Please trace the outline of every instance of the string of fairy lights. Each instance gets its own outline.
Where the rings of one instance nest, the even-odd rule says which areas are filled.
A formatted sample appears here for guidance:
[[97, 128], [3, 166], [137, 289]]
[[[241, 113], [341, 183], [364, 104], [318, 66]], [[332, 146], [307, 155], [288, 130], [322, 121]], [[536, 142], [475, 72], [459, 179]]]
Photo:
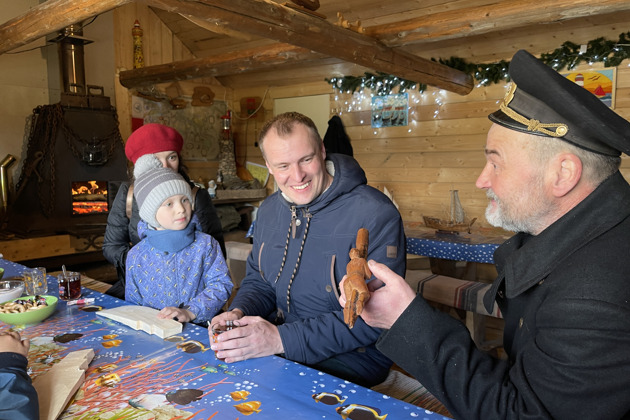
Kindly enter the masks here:
[[[353, 76], [333, 77], [324, 79], [334, 88], [337, 107], [331, 111], [338, 114], [344, 112], [361, 111], [366, 100], [372, 97], [408, 93], [410, 97], [410, 109], [412, 104], [418, 104], [422, 98], [426, 98], [427, 85], [420, 82], [400, 78], [390, 74], [378, 72], [374, 73], [367, 72], [360, 76]], [[578, 44], [568, 41], [552, 52], [541, 54], [540, 60], [558, 71], [565, 69], [570, 70], [581, 64], [590, 64], [601, 63], [606, 67], [617, 67], [625, 60], [630, 58], [630, 32], [625, 32], [620, 34], [616, 41], [606, 39], [602, 37], [591, 40], [584, 44]], [[492, 84], [505, 83], [509, 81], [508, 69], [509, 61], [502, 60], [494, 63], [470, 63], [461, 58], [452, 57], [447, 59], [433, 60], [473, 76], [476, 82], [476, 87], [488, 86]], [[441, 105], [445, 91], [435, 90], [431, 95], [434, 99], [436, 105]], [[436, 110], [433, 118], [437, 117], [440, 110]]]

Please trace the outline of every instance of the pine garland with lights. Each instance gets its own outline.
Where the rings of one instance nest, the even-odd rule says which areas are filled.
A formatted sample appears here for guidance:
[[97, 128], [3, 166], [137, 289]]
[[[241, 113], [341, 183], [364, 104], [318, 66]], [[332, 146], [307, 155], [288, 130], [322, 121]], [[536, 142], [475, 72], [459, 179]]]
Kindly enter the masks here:
[[421, 93], [428, 87], [424, 84], [401, 78], [381, 72], [374, 74], [366, 71], [363, 76], [354, 76], [334, 77], [330, 79], [324, 79], [335, 88], [343, 92], [352, 93], [365, 89], [369, 89], [379, 95], [386, 95], [392, 93], [393, 88], [398, 88], [399, 93], [404, 93], [407, 89], [412, 90], [418, 88]]
[[[541, 53], [540, 60], [558, 71], [565, 68], [570, 70], [582, 63], [602, 63], [607, 67], [614, 67], [620, 65], [623, 60], [630, 58], [630, 32], [620, 33], [618, 41], [608, 40], [602, 37], [589, 41], [585, 46], [566, 41], [558, 48], [550, 53]], [[427, 85], [380, 72], [375, 74], [367, 72], [362, 76], [349, 76], [326, 78], [326, 81], [341, 92], [348, 93], [369, 89], [379, 95], [385, 95], [393, 93], [397, 88], [400, 93], [418, 88], [418, 92], [425, 92]], [[508, 71], [509, 61], [502, 60], [495, 63], [482, 64], [468, 63], [464, 58], [452, 57], [448, 59], [432, 60], [461, 71], [474, 77], [480, 85], [486, 86], [509, 80]]]

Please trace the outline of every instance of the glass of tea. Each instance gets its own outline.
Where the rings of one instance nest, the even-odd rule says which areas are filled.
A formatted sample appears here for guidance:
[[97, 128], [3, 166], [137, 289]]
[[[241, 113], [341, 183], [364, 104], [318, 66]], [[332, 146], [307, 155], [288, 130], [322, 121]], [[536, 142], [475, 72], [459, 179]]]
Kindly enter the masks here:
[[57, 276], [59, 289], [59, 298], [66, 301], [78, 299], [81, 295], [81, 274], [78, 272], [69, 271], [65, 271]]
[[[217, 343], [217, 337], [224, 332], [240, 326], [238, 321], [229, 320], [224, 324], [217, 323], [211, 326], [211, 330], [213, 339], [213, 342]], [[215, 351], [215, 357], [219, 360], [223, 361], [224, 360], [217, 357], [217, 351]]]

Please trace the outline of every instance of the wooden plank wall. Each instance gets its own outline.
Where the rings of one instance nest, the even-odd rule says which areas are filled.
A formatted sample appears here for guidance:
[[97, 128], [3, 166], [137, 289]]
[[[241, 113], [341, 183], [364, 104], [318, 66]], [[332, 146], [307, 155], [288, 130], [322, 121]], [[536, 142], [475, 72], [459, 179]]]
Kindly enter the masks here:
[[[485, 89], [477, 89], [465, 97], [431, 89], [422, 94], [409, 91], [409, 125], [402, 127], [372, 128], [369, 97], [360, 104], [363, 110], [341, 115], [353, 143], [356, 157], [367, 172], [370, 184], [380, 189], [387, 187], [400, 207], [401, 213], [405, 221], [421, 221], [423, 215], [442, 217], [448, 217], [449, 190], [458, 190], [460, 199], [469, 217], [480, 217], [487, 203], [484, 192], [475, 188], [474, 182], [485, 161], [483, 150], [486, 132], [490, 125], [486, 115], [496, 109], [496, 98], [502, 97], [504, 90], [500, 85]], [[343, 97], [342, 105], [347, 101]]]
[[[133, 69], [133, 38], [131, 32], [135, 21], [138, 20], [143, 31], [143, 49], [145, 66], [148, 66], [195, 58], [190, 51], [155, 14], [151, 9], [140, 3], [131, 3], [114, 10], [114, 38], [116, 90], [116, 106], [119, 118], [121, 135], [125, 140], [131, 133], [131, 99], [134, 92], [122, 86], [118, 81], [119, 71]], [[233, 100], [232, 89], [223, 87], [215, 78], [203, 78], [194, 80], [177, 82], [184, 96], [190, 98], [196, 86], [202, 86], [209, 87], [214, 91], [216, 100], [225, 100], [229, 102]], [[206, 181], [215, 177], [219, 162], [213, 161], [209, 162], [191, 161], [186, 163], [192, 179]], [[164, 94], [170, 83], [154, 85], [155, 90], [160, 94]]]
[[182, 59], [193, 58], [189, 50], [185, 48], [179, 40], [173, 37], [171, 32], [155, 15], [148, 7], [139, 3], [132, 3], [120, 7], [114, 10], [114, 39], [116, 90], [116, 107], [119, 115], [120, 129], [122, 135], [125, 140], [131, 133], [131, 101], [132, 91], [125, 88], [118, 82], [118, 76], [120, 71], [133, 69], [133, 38], [131, 32], [134, 24], [137, 19], [143, 31], [143, 46], [145, 66], [170, 62], [176, 59]]
[[[475, 188], [475, 182], [485, 163], [484, 149], [487, 132], [491, 124], [486, 115], [496, 110], [507, 89], [505, 84], [476, 88], [467, 97], [429, 88], [424, 94], [410, 92], [410, 124], [404, 127], [372, 128], [369, 93], [362, 99], [355, 95], [336, 95], [326, 82], [306, 85], [261, 89], [235, 90], [235, 99], [250, 96], [266, 97], [263, 103], [266, 118], [272, 118], [274, 98], [305, 96], [327, 93], [331, 94], [331, 116], [338, 110], [347, 109], [346, 103], [356, 102], [353, 112], [338, 112], [351, 139], [355, 156], [366, 172], [369, 184], [381, 190], [385, 187], [391, 192], [405, 221], [421, 221], [423, 215], [444, 216], [448, 207], [450, 189], [456, 189], [468, 216], [477, 218], [476, 227], [489, 227], [484, 216], [487, 200], [484, 191]], [[241, 121], [235, 120], [233, 124], [237, 137], [237, 159], [264, 163], [255, 143], [262, 123], [258, 120]], [[630, 118], [630, 69], [624, 62], [617, 72], [616, 111], [625, 118]], [[630, 158], [623, 156], [622, 173], [630, 180]], [[235, 100], [234, 109], [239, 110], [239, 103]]]
[[[233, 115], [232, 124], [235, 133], [236, 151], [236, 158], [238, 162], [243, 164], [247, 161], [264, 164], [261, 152], [257, 145], [258, 135], [265, 121], [273, 117], [274, 100], [279, 98], [312, 96], [314, 95], [331, 94], [332, 88], [325, 82], [317, 82], [313, 83], [303, 83], [298, 85], [280, 86], [262, 86], [258, 88], [234, 89]], [[253, 118], [247, 118], [244, 112], [241, 113], [240, 100], [248, 97], [258, 97], [262, 99], [261, 107], [257, 116]], [[269, 192], [273, 192], [273, 177], [271, 177], [266, 187]], [[322, 137], [326, 133], [320, 133]]]
[[[237, 161], [242, 164], [247, 160], [264, 163], [255, 142], [264, 120], [272, 117], [274, 99], [325, 94], [331, 95], [331, 116], [337, 113], [341, 118], [352, 141], [355, 156], [366, 172], [369, 184], [382, 190], [385, 186], [393, 194], [405, 221], [422, 221], [422, 215], [443, 216], [449, 201], [449, 190], [456, 188], [468, 216], [478, 218], [477, 227], [488, 227], [483, 216], [487, 202], [484, 192], [475, 188], [475, 182], [486, 161], [483, 152], [486, 133], [491, 124], [486, 116], [497, 108], [497, 103], [505, 94], [505, 85], [501, 84], [475, 88], [468, 96], [462, 96], [429, 88], [424, 94], [410, 93], [410, 124], [406, 127], [373, 129], [370, 124], [369, 96], [360, 100], [349, 113], [345, 101], [352, 102], [354, 96], [345, 94], [337, 96], [325, 81], [279, 87], [262, 85], [256, 88], [225, 90], [225, 95], [234, 112], [232, 125], [235, 136]], [[135, 18], [139, 19], [145, 32], [145, 53], [146, 65], [169, 62], [180, 57], [189, 57], [186, 49], [147, 8], [133, 4], [117, 9], [115, 20], [118, 26], [116, 32], [117, 71], [132, 66], [132, 40], [130, 34]], [[616, 111], [625, 118], [630, 119], [630, 70], [624, 61], [617, 72]], [[129, 92], [118, 84], [117, 103], [124, 138], [130, 133], [130, 127], [126, 127], [130, 111]], [[264, 117], [246, 119], [240, 112], [240, 100], [247, 97], [263, 97], [261, 112]], [[621, 30], [605, 23], [585, 30], [580, 35], [584, 42], [602, 36], [614, 40]], [[207, 179], [216, 177], [216, 163], [195, 164], [190, 175]], [[571, 39], [572, 32], [565, 38], [549, 39], [542, 51], [550, 51], [560, 46], [561, 42]], [[630, 158], [624, 157], [621, 171], [630, 180]], [[522, 45], [528, 49], [530, 39], [512, 39], [511, 45]], [[269, 182], [267, 187], [270, 191], [274, 183]]]

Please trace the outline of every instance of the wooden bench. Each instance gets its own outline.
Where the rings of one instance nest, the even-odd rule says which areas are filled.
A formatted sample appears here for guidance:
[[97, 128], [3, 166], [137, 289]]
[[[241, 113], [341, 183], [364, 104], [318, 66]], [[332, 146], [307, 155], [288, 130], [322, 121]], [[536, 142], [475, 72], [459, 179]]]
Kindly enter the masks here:
[[233, 241], [225, 241], [226, 251], [226, 262], [230, 271], [235, 288], [240, 287], [240, 284], [245, 275], [245, 263], [253, 246], [248, 243]]
[[248, 243], [233, 241], [225, 241], [226, 251], [226, 263], [228, 267], [233, 284], [233, 289], [230, 297], [224, 308], [226, 311], [239, 289], [242, 280], [245, 276], [246, 270], [246, 260], [252, 248], [252, 245]]
[[430, 270], [406, 270], [405, 281], [428, 301], [465, 311], [465, 322], [473, 340], [479, 348], [487, 351], [501, 344], [496, 341], [487, 341], [485, 337], [486, 329], [486, 317], [503, 318], [495, 302], [492, 312], [488, 312], [483, 303], [483, 298], [490, 288], [492, 284], [475, 281], [458, 279], [457, 278], [433, 274]]

